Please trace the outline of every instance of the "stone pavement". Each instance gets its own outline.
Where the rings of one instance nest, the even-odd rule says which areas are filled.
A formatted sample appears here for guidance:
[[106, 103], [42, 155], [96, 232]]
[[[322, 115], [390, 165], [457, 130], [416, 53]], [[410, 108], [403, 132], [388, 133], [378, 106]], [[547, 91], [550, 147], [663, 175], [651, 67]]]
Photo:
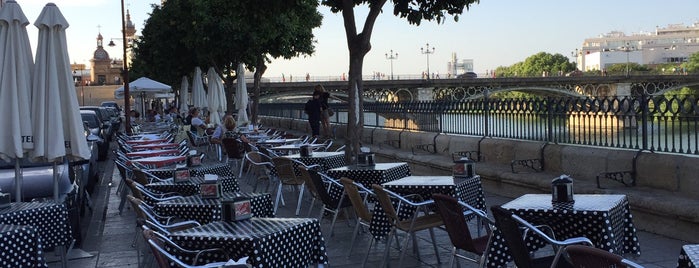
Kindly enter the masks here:
[[[94, 255], [93, 257], [70, 260], [67, 266], [72, 268], [103, 267], [137, 267], [136, 249], [131, 246], [135, 233], [135, 213], [127, 204], [122, 214], [118, 214], [119, 196], [115, 193], [120, 179], [110, 158], [104, 164], [104, 175], [92, 198], [94, 205], [93, 213], [84, 220], [82, 225], [86, 234], [81, 249]], [[347, 253], [353, 229], [341, 215], [336, 224], [333, 238], [329, 236], [330, 218], [321, 221], [331, 267], [352, 267], [361, 266], [369, 241], [369, 234], [360, 234], [350, 258]], [[642, 253], [641, 257], [626, 256], [646, 267], [675, 267], [681, 247], [685, 242], [664, 237], [639, 230], [638, 235]], [[436, 230], [439, 252], [442, 263], [438, 263], [431, 246], [428, 233], [419, 234], [419, 240], [421, 260], [408, 253], [403, 267], [446, 267], [452, 246], [444, 230]], [[384, 244], [380, 243], [370, 250], [367, 267], [378, 267], [383, 257]], [[286, 189], [287, 205], [279, 209], [277, 217], [292, 217], [296, 204], [292, 196], [296, 193]], [[487, 206], [506, 203], [510, 200], [486, 189]], [[239, 183], [243, 191], [251, 191], [251, 178], [243, 178]], [[450, 175], [448, 174], [426, 174], [418, 168], [410, 167], [414, 175]], [[307, 199], [302, 209], [302, 216], [307, 215], [310, 203]], [[392, 262], [397, 263], [399, 254], [394, 248], [391, 253]], [[467, 267], [477, 267], [475, 264], [462, 260], [461, 265]], [[50, 267], [61, 267], [59, 261], [49, 263]], [[314, 215], [318, 215], [320, 208], [316, 203]]]

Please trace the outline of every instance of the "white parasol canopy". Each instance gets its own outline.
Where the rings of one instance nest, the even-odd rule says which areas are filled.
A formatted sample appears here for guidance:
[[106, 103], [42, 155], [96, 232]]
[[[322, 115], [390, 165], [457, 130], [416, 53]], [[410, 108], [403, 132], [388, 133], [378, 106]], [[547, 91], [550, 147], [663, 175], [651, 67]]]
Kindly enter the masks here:
[[[141, 77], [129, 83], [130, 94], [139, 95], [143, 95], [148, 98], [152, 98], [153, 96], [157, 94], [172, 93], [172, 89], [171, 86], [165, 84], [151, 79], [146, 77]], [[123, 86], [116, 89], [114, 93], [116, 99], [121, 99], [124, 97], [124, 90]]]
[[237, 74], [237, 83], [235, 99], [235, 103], [237, 111], [238, 111], [237, 116], [237, 120], [238, 124], [242, 124], [249, 121], [247, 113], [248, 99], [248, 92], [246, 87], [245, 78], [245, 70], [244, 66], [241, 62], [237, 69], [236, 76]]
[[213, 67], [210, 67], [207, 73], [208, 87], [208, 98], [210, 117], [210, 123], [216, 125], [221, 123], [221, 116], [227, 108], [223, 83], [222, 78], [218, 75]]
[[[13, 159], [25, 158], [27, 152], [33, 148], [29, 105], [25, 105], [30, 102], [31, 80], [31, 75], [33, 71], [33, 62], [31, 49], [26, 28], [29, 23], [20, 6], [13, 0], [8, 0], [0, 10], [0, 112], [3, 116], [3, 120], [0, 120], [0, 126], [3, 130], [0, 134], [0, 158], [9, 162]], [[15, 200], [22, 201], [22, 176], [19, 166], [20, 161], [15, 161]], [[2, 189], [6, 191], [11, 189]]]
[[58, 8], [54, 3], [47, 3], [34, 24], [39, 30], [39, 35], [33, 75], [31, 108], [32, 126], [34, 137], [34, 149], [32, 155], [35, 160], [54, 162], [54, 199], [58, 200], [58, 192], [57, 163], [66, 157], [70, 160], [83, 160], [90, 159], [91, 153], [84, 135], [84, 128], [80, 113], [67, 50], [66, 29], [69, 25]]
[[196, 67], [192, 83], [192, 105], [200, 109], [208, 106], [207, 101], [206, 93], [204, 90], [204, 86], [203, 82], [201, 69], [198, 67]]
[[179, 103], [180, 107], [179, 112], [182, 113], [186, 113], [188, 112], [189, 90], [189, 84], [187, 76], [186, 75], [182, 77], [181, 87], [180, 88]]

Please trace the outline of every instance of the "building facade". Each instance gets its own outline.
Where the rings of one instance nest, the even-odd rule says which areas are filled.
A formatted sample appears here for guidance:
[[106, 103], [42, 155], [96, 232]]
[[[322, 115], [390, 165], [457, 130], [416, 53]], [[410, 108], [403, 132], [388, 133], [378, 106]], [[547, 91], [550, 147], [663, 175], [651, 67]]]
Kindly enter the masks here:
[[[93, 54], [93, 58], [90, 61], [90, 80], [85, 82], [89, 85], [113, 85], [122, 84], [123, 59], [111, 58], [109, 54], [104, 48], [104, 39], [100, 32], [96, 39], [96, 49]], [[126, 27], [125, 31], [127, 47], [126, 49], [127, 63], [130, 63], [132, 55], [131, 45], [135, 37], [135, 26], [130, 19], [130, 15], [127, 9], [126, 20]], [[114, 38], [109, 42], [109, 46], [117, 46], [117, 44], [112, 41], [115, 39], [122, 39], [120, 38]]]
[[576, 49], [574, 56], [577, 68], [583, 71], [603, 70], [613, 64], [628, 63], [637, 63], [642, 65], [679, 64], [686, 62], [691, 54], [699, 52], [699, 21], [689, 26], [681, 24], [673, 24], [666, 27], [656, 27], [655, 32], [644, 32], [627, 35], [622, 32], [615, 31], [593, 38], [584, 39], [581, 49]]

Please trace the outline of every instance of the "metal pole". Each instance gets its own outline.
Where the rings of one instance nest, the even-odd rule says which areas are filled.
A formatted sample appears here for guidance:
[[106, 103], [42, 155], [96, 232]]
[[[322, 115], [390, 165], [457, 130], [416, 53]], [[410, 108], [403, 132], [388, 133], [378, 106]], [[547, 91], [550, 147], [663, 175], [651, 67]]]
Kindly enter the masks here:
[[434, 53], [435, 49], [433, 46], [430, 51], [429, 43], [427, 43], [425, 48], [420, 48], [422, 54], [425, 54], [427, 59], [427, 78], [429, 81], [430, 77], [430, 72], [429, 59], [429, 55]]
[[397, 59], [398, 53], [396, 53], [394, 54], [393, 50], [390, 50], [390, 54], [388, 53], [386, 53], [386, 59], [390, 60], [390, 66], [391, 76], [391, 80], [394, 80], [393, 69], [393, 60], [396, 59]]
[[85, 105], [84, 96], [85, 95], [84, 92], [84, 88], [83, 71], [85, 69], [81, 69], [81, 75], [80, 73], [81, 79], [80, 78], [81, 87], [81, 91], [82, 103], [83, 107]]
[[123, 71], [122, 75], [124, 91], [124, 110], [126, 114], [125, 117], [125, 130], [127, 134], [131, 134], [131, 125], [129, 111], [130, 113], [130, 102], [129, 81], [128, 74], [127, 51], [126, 23], [125, 16], [124, 0], [121, 0], [121, 21], [122, 26], [123, 62]]

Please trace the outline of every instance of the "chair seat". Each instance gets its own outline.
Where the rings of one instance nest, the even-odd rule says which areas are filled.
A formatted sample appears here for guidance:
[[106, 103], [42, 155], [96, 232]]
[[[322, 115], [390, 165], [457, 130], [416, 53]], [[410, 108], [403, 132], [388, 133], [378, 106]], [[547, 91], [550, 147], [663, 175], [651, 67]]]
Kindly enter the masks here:
[[417, 231], [437, 227], [443, 225], [443, 220], [439, 214], [430, 214], [425, 216], [421, 216], [415, 219], [414, 224], [411, 219], [402, 221], [396, 223], [396, 228], [397, 228], [403, 231], [410, 231], [411, 222], [413, 226], [412, 231]]

